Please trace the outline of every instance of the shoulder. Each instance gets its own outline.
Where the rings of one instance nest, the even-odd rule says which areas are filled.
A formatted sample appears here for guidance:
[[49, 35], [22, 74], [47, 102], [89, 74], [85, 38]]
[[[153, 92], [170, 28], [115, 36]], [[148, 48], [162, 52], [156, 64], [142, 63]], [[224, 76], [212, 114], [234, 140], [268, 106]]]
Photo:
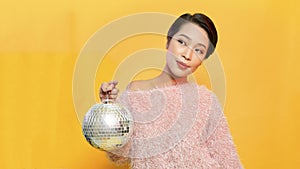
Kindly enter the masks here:
[[148, 80], [137, 80], [130, 82], [127, 87], [127, 90], [132, 91], [144, 90], [148, 90], [152, 87], [150, 81]]
[[201, 141], [205, 141], [212, 135], [219, 125], [221, 121], [225, 117], [223, 112], [223, 108], [221, 106], [218, 98], [216, 94], [205, 86], [200, 86], [198, 87], [199, 101], [199, 112], [197, 118], [198, 123], [197, 124], [201, 127], [199, 128], [203, 128]]
[[204, 85], [197, 85], [198, 93], [199, 94], [201, 98], [208, 98], [206, 99], [211, 98], [215, 95], [213, 91], [209, 89]]
[[[205, 86], [204, 85], [200, 85], [199, 87], [198, 85], [198, 92], [200, 103], [203, 106], [211, 110], [213, 109], [216, 110], [221, 110], [222, 112], [222, 108], [218, 97], [213, 91], [209, 89]], [[211, 111], [210, 113], [212, 113]]]
[[[121, 93], [119, 97], [117, 98], [117, 102], [123, 104], [121, 105], [125, 105], [129, 106], [129, 103], [132, 103], [133, 100], [136, 100], [136, 97], [139, 97], [141, 94], [140, 90], [145, 90], [147, 83], [143, 80], [134, 80], [136, 81], [131, 81], [127, 86], [125, 91]], [[134, 92], [137, 91], [139, 92]]]

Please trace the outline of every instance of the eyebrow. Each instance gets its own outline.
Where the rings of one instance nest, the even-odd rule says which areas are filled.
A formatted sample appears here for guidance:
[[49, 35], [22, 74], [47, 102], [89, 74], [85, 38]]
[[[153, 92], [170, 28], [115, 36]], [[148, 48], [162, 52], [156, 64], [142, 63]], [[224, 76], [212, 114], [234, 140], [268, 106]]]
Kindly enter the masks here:
[[[190, 37], [184, 34], [180, 34], [177, 36], [182, 36], [188, 39], [188, 40], [192, 40]], [[207, 47], [205, 45], [201, 43], [197, 43], [197, 45], [203, 46], [205, 48]]]

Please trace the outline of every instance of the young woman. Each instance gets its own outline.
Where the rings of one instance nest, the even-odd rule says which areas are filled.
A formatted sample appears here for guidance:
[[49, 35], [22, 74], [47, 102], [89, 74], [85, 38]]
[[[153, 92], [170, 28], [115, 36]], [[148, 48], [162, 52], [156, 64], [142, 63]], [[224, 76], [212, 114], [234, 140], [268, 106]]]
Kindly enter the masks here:
[[132, 169], [137, 169], [148, 168], [152, 169], [169, 168], [189, 169], [204, 168], [226, 168], [230, 169], [243, 168], [241, 164], [230, 133], [227, 122], [215, 94], [204, 86], [187, 82], [187, 76], [194, 72], [202, 63], [206, 59], [213, 53], [217, 43], [218, 38], [216, 29], [212, 21], [203, 14], [197, 13], [193, 15], [189, 14], [181, 15], [172, 25], [168, 32], [166, 48], [167, 49], [166, 60], [166, 64], [161, 74], [153, 79], [134, 81], [129, 84], [126, 91], [117, 98], [118, 90], [116, 87], [117, 81], [102, 84], [100, 91], [100, 100], [104, 99], [108, 97], [115, 99], [132, 113], [134, 120], [134, 129], [130, 141], [123, 148], [107, 153], [110, 159], [117, 163], [130, 162]]

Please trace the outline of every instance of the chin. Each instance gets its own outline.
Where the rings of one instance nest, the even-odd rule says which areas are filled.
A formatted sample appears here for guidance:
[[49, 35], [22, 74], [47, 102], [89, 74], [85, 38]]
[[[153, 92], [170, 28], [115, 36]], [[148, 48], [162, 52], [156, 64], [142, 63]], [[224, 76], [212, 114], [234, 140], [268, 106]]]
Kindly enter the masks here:
[[179, 78], [186, 77], [191, 74], [191, 70], [187, 70], [183, 71], [178, 68], [177, 69], [177, 64], [175, 60], [174, 63], [171, 64], [167, 64], [167, 65], [169, 72], [170, 76], [172, 76], [174, 78]]
[[186, 77], [192, 73], [188, 72], [187, 72], [179, 70], [176, 70], [172, 71], [172, 77], [177, 78], [178, 78]]

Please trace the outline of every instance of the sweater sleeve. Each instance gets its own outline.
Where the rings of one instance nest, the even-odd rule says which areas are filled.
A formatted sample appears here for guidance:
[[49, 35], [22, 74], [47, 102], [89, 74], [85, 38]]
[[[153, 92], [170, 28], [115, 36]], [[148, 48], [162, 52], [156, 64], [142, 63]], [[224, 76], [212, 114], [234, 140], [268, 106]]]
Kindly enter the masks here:
[[209, 119], [208, 123], [216, 123], [211, 126], [215, 126], [207, 139], [205, 143], [211, 157], [215, 160], [216, 160], [220, 167], [220, 168], [225, 169], [242, 169], [243, 167], [240, 161], [231, 135], [230, 132], [227, 121], [223, 113], [216, 96], [214, 94], [212, 101], [211, 111], [210, 114], [214, 117], [220, 117], [216, 119], [212, 118]]
[[130, 148], [129, 144], [126, 144], [125, 146], [117, 150], [113, 151], [109, 152], [111, 151], [106, 151], [107, 157], [113, 162], [120, 165], [125, 163], [130, 162], [130, 158], [129, 158], [125, 155], [124, 154], [129, 151], [129, 146]]

